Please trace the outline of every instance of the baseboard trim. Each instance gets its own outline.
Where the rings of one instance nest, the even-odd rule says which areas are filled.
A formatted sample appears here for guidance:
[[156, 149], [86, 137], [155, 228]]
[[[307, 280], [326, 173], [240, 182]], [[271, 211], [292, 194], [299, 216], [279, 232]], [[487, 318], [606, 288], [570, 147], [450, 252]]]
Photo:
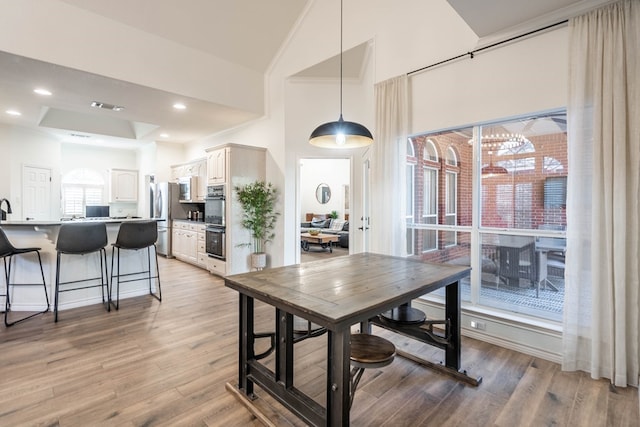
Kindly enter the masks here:
[[[465, 336], [556, 363], [562, 363], [562, 332], [557, 326], [546, 327], [539, 323], [533, 324], [513, 319], [506, 319], [484, 312], [463, 309], [461, 317], [461, 334]], [[424, 311], [430, 319], [444, 318], [444, 308], [442, 304], [420, 299], [412, 301], [414, 306]], [[471, 328], [472, 322], [482, 327]]]

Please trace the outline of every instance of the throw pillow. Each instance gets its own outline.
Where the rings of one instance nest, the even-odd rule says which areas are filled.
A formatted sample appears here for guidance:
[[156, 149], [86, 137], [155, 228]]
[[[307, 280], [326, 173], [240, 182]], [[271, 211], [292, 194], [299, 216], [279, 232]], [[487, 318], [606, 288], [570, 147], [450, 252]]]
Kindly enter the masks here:
[[343, 225], [344, 227], [345, 220], [333, 219], [331, 222], [330, 229], [333, 231], [342, 231]]
[[311, 226], [315, 228], [326, 228], [328, 225], [328, 221], [323, 219], [314, 217], [311, 223]]

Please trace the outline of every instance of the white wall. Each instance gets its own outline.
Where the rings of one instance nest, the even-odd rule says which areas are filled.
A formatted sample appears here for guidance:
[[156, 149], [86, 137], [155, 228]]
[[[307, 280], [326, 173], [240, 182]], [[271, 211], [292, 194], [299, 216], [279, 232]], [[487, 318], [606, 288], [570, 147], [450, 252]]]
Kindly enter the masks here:
[[[25, 165], [51, 169], [51, 200], [50, 219], [60, 219], [60, 195], [61, 179], [63, 174], [77, 168], [91, 168], [101, 173], [108, 187], [108, 170], [113, 168], [128, 169], [138, 169], [137, 151], [131, 150], [125, 150], [95, 147], [88, 145], [61, 143], [47, 133], [16, 126], [0, 125], [0, 178], [0, 198], [6, 197], [11, 201], [13, 213], [8, 219], [15, 220], [23, 220], [22, 209], [22, 167]], [[120, 214], [137, 214], [137, 206], [126, 205], [121, 207]], [[104, 202], [108, 202], [107, 194]], [[114, 215], [118, 213], [116, 208]]]
[[[96, 147], [91, 145], [67, 143], [61, 144], [61, 176], [75, 169], [82, 168], [90, 169], [100, 173], [104, 180], [105, 188], [103, 203], [110, 206], [110, 216], [125, 216], [129, 215], [134, 216], [140, 213], [138, 207], [138, 203], [109, 203], [110, 179], [110, 169], [123, 169], [138, 170], [138, 165], [137, 152], [133, 150]], [[143, 198], [144, 194], [139, 192], [139, 198]], [[144, 180], [139, 178], [139, 183]], [[138, 189], [140, 192], [140, 185]]]
[[568, 29], [563, 27], [489, 51], [476, 54], [473, 59], [464, 59], [411, 76], [412, 96], [412, 134], [479, 123], [519, 115], [566, 107], [568, 67]]
[[[344, 187], [350, 183], [350, 159], [342, 159], [338, 158], [330, 159], [314, 159], [306, 158], [300, 160], [300, 209], [301, 211], [300, 222], [305, 222], [305, 213], [324, 214], [328, 214], [335, 210], [339, 214], [338, 218], [343, 219], [345, 212]], [[316, 189], [320, 183], [328, 185], [331, 191], [331, 196], [329, 201], [325, 204], [319, 203], [316, 197]]]
[[13, 220], [24, 219], [22, 215], [22, 169], [24, 165], [51, 169], [51, 207], [50, 212], [51, 218], [58, 218], [60, 210], [60, 166], [61, 158], [60, 143], [45, 133], [19, 127], [0, 124], [0, 181], [0, 198], [7, 198], [11, 202], [13, 214], [7, 218]]

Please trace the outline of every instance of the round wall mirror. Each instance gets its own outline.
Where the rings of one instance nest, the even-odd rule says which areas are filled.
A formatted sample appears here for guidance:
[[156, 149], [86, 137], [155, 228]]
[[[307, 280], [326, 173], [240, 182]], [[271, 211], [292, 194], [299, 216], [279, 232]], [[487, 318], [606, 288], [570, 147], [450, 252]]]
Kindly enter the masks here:
[[325, 204], [328, 203], [331, 197], [331, 192], [330, 188], [327, 184], [323, 183], [322, 183], [320, 184], [319, 184], [316, 190], [316, 197], [317, 201], [321, 204]]

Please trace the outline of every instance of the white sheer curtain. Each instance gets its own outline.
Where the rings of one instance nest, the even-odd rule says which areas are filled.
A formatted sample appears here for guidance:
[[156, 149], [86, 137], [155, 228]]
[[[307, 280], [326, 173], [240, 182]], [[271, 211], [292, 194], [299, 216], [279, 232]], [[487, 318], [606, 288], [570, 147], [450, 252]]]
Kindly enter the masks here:
[[404, 225], [404, 208], [405, 200], [404, 196], [405, 180], [404, 170], [401, 166], [406, 158], [406, 144], [408, 128], [408, 79], [406, 75], [386, 80], [375, 85], [376, 118], [374, 143], [372, 147], [371, 166], [371, 218], [370, 231], [371, 241], [370, 250], [377, 253], [401, 256], [406, 255], [406, 239]]
[[640, 357], [638, 349], [640, 333], [638, 312], [640, 308], [639, 286], [640, 258], [639, 200], [640, 196], [640, 109], [638, 56], [640, 51], [640, 1], [628, 0], [615, 3], [570, 20], [570, 67], [568, 117], [569, 171], [567, 206], [567, 236], [566, 289], [564, 309], [563, 370], [586, 370], [594, 378], [606, 377], [618, 386], [638, 385]]

